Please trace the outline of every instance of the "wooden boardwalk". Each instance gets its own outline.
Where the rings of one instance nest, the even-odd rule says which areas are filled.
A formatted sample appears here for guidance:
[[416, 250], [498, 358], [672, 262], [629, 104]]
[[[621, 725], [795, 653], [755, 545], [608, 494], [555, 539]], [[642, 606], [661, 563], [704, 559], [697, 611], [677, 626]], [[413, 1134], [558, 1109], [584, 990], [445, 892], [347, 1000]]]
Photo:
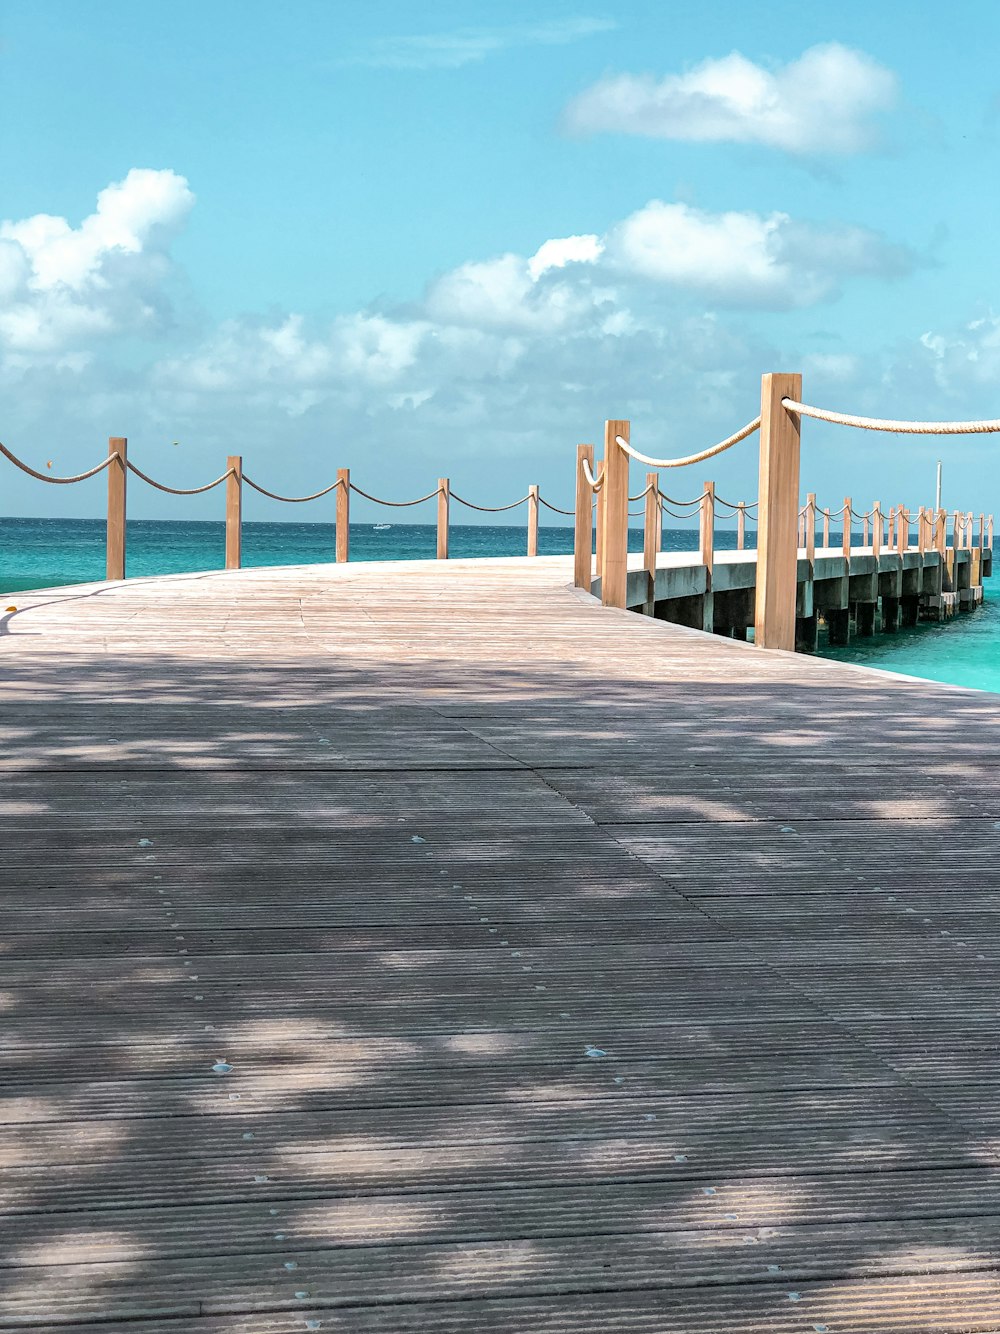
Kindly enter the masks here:
[[571, 561], [546, 559], [332, 566], [129, 581], [14, 597], [19, 612], [0, 617], [2, 712], [0, 1327], [138, 1334], [413, 1334], [417, 1331], [670, 1334], [906, 1334], [1000, 1329], [1000, 791], [1000, 699], [758, 649], [601, 606], [570, 588]]

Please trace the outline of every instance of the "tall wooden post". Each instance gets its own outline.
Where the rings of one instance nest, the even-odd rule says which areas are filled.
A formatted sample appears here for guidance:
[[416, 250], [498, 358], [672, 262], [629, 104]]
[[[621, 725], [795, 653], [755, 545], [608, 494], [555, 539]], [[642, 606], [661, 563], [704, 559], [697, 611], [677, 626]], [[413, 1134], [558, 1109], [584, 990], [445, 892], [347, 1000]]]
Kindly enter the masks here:
[[989, 514], [987, 521], [987, 546], [992, 551], [994, 539], [993, 534], [993, 515]]
[[843, 512], [842, 550], [844, 558], [849, 560], [851, 551], [852, 523], [852, 497], [845, 497]]
[[869, 514], [866, 510], [863, 520], [863, 527], [862, 544], [863, 548], [867, 548], [869, 545], [869, 537], [870, 521]]
[[539, 488], [538, 484], [531, 484], [528, 489], [527, 514], [527, 556], [537, 556], [539, 516]]
[[655, 604], [655, 583], [657, 558], [662, 542], [662, 522], [659, 492], [659, 476], [656, 471], [646, 473], [646, 488], [644, 519], [644, 566], [647, 578], [647, 593], [645, 609], [646, 614], [653, 615]]
[[897, 509], [895, 506], [891, 506], [889, 511], [888, 520], [887, 543], [888, 548], [891, 549], [895, 546], [895, 536]]
[[745, 550], [746, 528], [746, 503], [742, 501], [737, 503], [737, 550]]
[[[602, 484], [596, 496], [595, 533], [595, 570], [598, 577], [602, 576], [606, 498], [607, 490], [606, 485]], [[606, 448], [599, 465], [599, 471], [593, 474], [602, 478], [606, 477], [606, 460], [607, 452]]]
[[799, 488], [800, 420], [783, 406], [783, 397], [801, 401], [802, 380], [799, 374], [767, 374], [762, 377], [756, 603], [755, 608], [755, 643], [762, 647], [794, 651], [797, 580], [796, 526]]
[[123, 438], [109, 438], [109, 453], [114, 458], [107, 468], [108, 478], [108, 501], [106, 539], [106, 576], [108, 580], [121, 580], [125, 579], [126, 553], [126, 495], [127, 473], [127, 440]]
[[880, 555], [882, 543], [882, 515], [880, 502], [874, 501], [872, 508], [872, 550], [873, 556], [877, 559]]
[[350, 469], [338, 469], [337, 478], [339, 484], [336, 494], [336, 562], [347, 562], [349, 558], [350, 494]]
[[964, 544], [967, 549], [971, 549], [974, 544], [974, 516], [972, 512], [968, 512], [966, 516], [965, 531], [965, 539]]
[[630, 435], [630, 424], [628, 420], [613, 419], [605, 422], [604, 483], [601, 494], [604, 498], [602, 557], [601, 572], [603, 605], [624, 609], [626, 605], [627, 579], [628, 506], [629, 457], [617, 443], [616, 437], [620, 436], [628, 442]]
[[901, 556], [909, 550], [909, 537], [910, 515], [908, 510], [903, 506], [899, 506], [896, 513], [897, 523], [897, 551]]
[[925, 552], [927, 544], [926, 527], [927, 529], [927, 514], [924, 505], [918, 508], [917, 534], [918, 550], [921, 555]]
[[981, 513], [979, 517], [979, 545], [980, 549], [983, 549], [985, 545], [985, 514]]
[[811, 564], [815, 559], [816, 511], [816, 493], [808, 493], [805, 514], [805, 544], [806, 558]]
[[574, 543], [574, 582], [576, 587], [590, 591], [592, 579], [593, 529], [593, 492], [584, 472], [584, 461], [588, 466], [593, 476], [594, 448], [593, 444], [579, 444], [577, 448]]
[[712, 574], [714, 563], [715, 492], [714, 482], [708, 481], [704, 483], [700, 509], [700, 538], [699, 542], [700, 562], [706, 567], [707, 573], [706, 591], [712, 592]]
[[829, 548], [830, 527], [830, 511], [827, 507], [823, 512], [823, 549], [826, 550]]
[[942, 508], [937, 510], [935, 518], [935, 529], [934, 544], [941, 557], [943, 562], [947, 548], [947, 520], [946, 511]]
[[226, 482], [226, 520], [225, 569], [239, 569], [241, 564], [242, 518], [242, 456], [229, 456], [226, 461], [229, 472]]
[[437, 559], [441, 560], [448, 559], [449, 553], [449, 522], [450, 500], [450, 482], [448, 478], [438, 478], [437, 527], [437, 546], [436, 551]]

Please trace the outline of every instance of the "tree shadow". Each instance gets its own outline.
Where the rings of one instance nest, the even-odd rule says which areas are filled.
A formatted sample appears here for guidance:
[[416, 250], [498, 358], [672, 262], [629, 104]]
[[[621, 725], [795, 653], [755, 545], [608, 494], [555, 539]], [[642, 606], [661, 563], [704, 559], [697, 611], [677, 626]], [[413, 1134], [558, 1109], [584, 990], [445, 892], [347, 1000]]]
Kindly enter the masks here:
[[1000, 1319], [1000, 1101], [997, 764], [1000, 716], [994, 697], [761, 654], [650, 624], [627, 651], [608, 643], [608, 662], [559, 661], [557, 654], [481, 665], [424, 652], [405, 671], [377, 657], [242, 651], [218, 660], [155, 652], [4, 655], [0, 941], [4, 1098], [0, 1328], [235, 1331], [467, 1329], [802, 1330], [994, 1329]]

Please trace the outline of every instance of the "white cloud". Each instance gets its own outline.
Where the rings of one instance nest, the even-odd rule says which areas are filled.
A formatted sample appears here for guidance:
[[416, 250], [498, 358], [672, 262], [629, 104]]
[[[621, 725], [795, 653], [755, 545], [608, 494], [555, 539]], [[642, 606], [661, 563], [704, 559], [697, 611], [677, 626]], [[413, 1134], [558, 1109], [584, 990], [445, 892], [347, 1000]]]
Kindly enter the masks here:
[[169, 269], [167, 250], [170, 238], [195, 201], [186, 181], [171, 171], [132, 169], [125, 178], [99, 192], [96, 210], [75, 228], [64, 218], [40, 214], [21, 221], [0, 223], [0, 346], [15, 355], [61, 354], [83, 340], [117, 332], [157, 326], [168, 314], [162, 288]]
[[599, 253], [597, 238], [569, 238], [545, 243], [531, 259], [510, 253], [487, 261], [467, 262], [434, 281], [428, 290], [425, 303], [427, 315], [436, 322], [491, 330], [555, 332], [579, 320], [608, 297], [606, 293], [589, 289], [584, 283], [561, 280], [556, 273], [568, 264], [592, 263]]
[[490, 56], [513, 48], [564, 45], [613, 30], [618, 26], [613, 20], [579, 17], [536, 24], [514, 25], [503, 28], [465, 28], [445, 33], [387, 37], [379, 39], [364, 53], [350, 62], [371, 67], [407, 70], [452, 69], [481, 62]]
[[532, 280], [536, 280], [544, 273], [553, 268], [563, 269], [568, 263], [594, 263], [599, 259], [604, 247], [603, 243], [597, 235], [588, 234], [548, 240], [542, 244], [528, 262], [528, 270]]
[[606, 257], [610, 264], [625, 272], [663, 284], [687, 289], [719, 304], [780, 308], [807, 306], [835, 295], [845, 277], [861, 276], [895, 278], [912, 270], [916, 261], [910, 252], [867, 229], [839, 224], [820, 225], [796, 222], [783, 213], [762, 215], [751, 212], [708, 213], [683, 205], [652, 201], [612, 229], [607, 239]]
[[874, 147], [878, 138], [876, 117], [894, 106], [897, 96], [897, 76], [865, 54], [834, 42], [809, 48], [795, 61], [771, 71], [737, 53], [705, 61], [688, 72], [658, 79], [651, 75], [608, 75], [573, 99], [564, 116], [569, 129], [578, 133], [616, 132], [671, 140], [760, 144], [798, 154], [852, 154]]

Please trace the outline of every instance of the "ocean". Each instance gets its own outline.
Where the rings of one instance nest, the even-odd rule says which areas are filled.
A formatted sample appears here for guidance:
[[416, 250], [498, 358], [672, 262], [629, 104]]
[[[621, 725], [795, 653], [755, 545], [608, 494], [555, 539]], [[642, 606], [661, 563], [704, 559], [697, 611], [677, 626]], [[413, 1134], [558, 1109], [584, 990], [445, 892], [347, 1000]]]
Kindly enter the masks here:
[[[984, 607], [944, 623], [924, 624], [890, 635], [854, 641], [848, 648], [830, 649], [821, 641], [820, 651], [823, 657], [1000, 693], [1000, 605], [992, 578], [986, 582]], [[105, 527], [103, 519], [0, 518], [0, 597], [24, 590], [98, 580], [104, 577]], [[127, 567], [129, 576], [195, 572], [224, 567], [224, 526], [223, 522], [132, 520], [127, 524]], [[245, 566], [312, 564], [332, 560], [335, 547], [334, 524], [246, 522], [243, 528], [243, 562]], [[433, 524], [394, 524], [380, 531], [371, 524], [351, 524], [351, 558], [358, 561], [434, 558], [437, 532]], [[524, 555], [527, 534], [522, 526], [454, 524], [449, 533], [453, 558]], [[573, 546], [573, 527], [539, 526], [538, 554], [570, 554]], [[664, 550], [696, 550], [698, 533], [693, 529], [664, 532]], [[715, 543], [719, 549], [735, 549], [735, 532], [718, 530]], [[641, 529], [630, 530], [630, 550], [641, 551], [643, 539]]]

